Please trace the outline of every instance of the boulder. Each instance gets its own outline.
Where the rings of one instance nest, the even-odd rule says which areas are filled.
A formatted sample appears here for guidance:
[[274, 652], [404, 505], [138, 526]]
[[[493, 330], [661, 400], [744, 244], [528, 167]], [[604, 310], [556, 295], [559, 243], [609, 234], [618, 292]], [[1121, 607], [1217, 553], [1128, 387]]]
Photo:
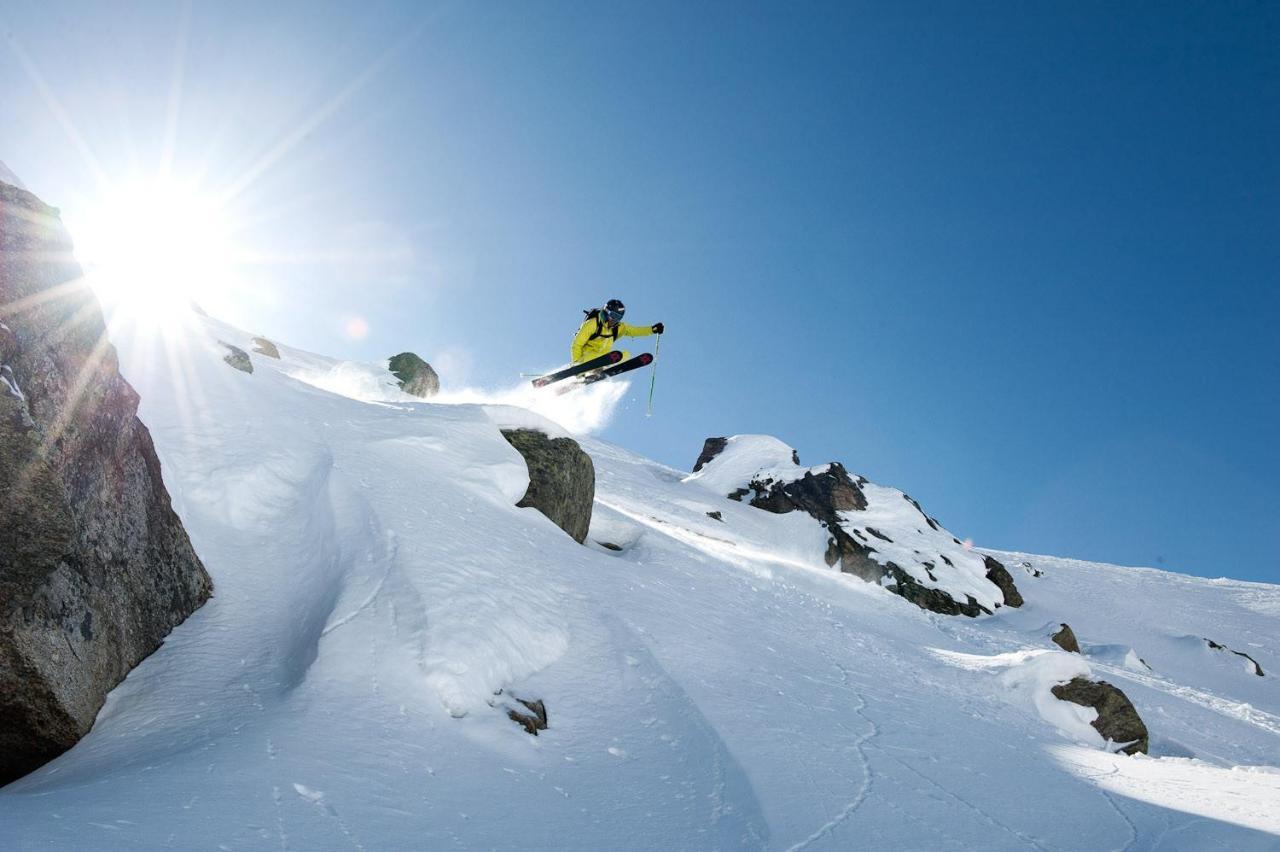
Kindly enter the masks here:
[[542, 432], [530, 429], [504, 429], [501, 434], [524, 456], [529, 472], [530, 485], [518, 506], [536, 508], [579, 543], [585, 542], [591, 519], [595, 485], [594, 466], [590, 456], [571, 438], [551, 438]]
[[1120, 746], [1116, 751], [1128, 754], [1147, 753], [1149, 737], [1148, 729], [1127, 697], [1121, 690], [1109, 683], [1077, 677], [1067, 683], [1051, 687], [1052, 694], [1061, 700], [1068, 701], [1095, 709], [1099, 715], [1091, 724], [1108, 742]]
[[440, 384], [438, 375], [430, 365], [414, 353], [406, 352], [392, 357], [389, 362], [389, 369], [396, 377], [402, 390], [406, 393], [423, 398], [429, 398], [438, 393]]
[[227, 343], [219, 341], [228, 351], [223, 360], [233, 368], [249, 374], [253, 374], [253, 367], [249, 355], [243, 349]]
[[98, 304], [71, 255], [71, 243], [55, 211], [28, 192], [0, 183], [0, 349], [4, 381], [0, 383], [0, 683], [0, 784], [16, 779], [68, 749], [89, 730], [108, 692], [211, 594], [211, 583], [170, 503], [150, 435], [136, 415], [139, 397], [120, 375]]
[[1067, 623], [1062, 623], [1059, 630], [1050, 637], [1051, 641], [1067, 652], [1080, 654], [1081, 652], [1079, 645], [1073, 631]]
[[280, 354], [276, 345], [268, 339], [261, 337], [253, 337], [254, 352], [275, 359], [280, 359]]

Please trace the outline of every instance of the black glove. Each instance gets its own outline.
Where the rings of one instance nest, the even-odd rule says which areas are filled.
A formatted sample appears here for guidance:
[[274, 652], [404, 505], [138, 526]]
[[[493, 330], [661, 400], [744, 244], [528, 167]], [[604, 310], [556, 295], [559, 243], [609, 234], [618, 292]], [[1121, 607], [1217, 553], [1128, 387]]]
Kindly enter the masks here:
[[664, 325], [662, 322], [658, 322], [651, 327], [651, 329], [654, 333], [659, 335], [664, 333]]

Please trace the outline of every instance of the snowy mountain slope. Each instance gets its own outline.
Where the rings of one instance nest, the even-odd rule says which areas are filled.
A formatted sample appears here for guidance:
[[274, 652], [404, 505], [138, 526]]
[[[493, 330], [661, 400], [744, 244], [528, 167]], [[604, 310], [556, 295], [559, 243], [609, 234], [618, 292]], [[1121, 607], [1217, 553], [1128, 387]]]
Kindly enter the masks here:
[[[281, 346], [281, 361], [255, 356], [252, 376], [228, 368], [219, 339], [250, 351], [249, 334], [204, 318], [168, 343], [118, 327], [122, 370], [139, 391], [174, 503], [216, 584], [216, 595], [114, 691], [89, 737], [56, 761], [0, 791], [6, 849], [392, 849], [457, 847], [905, 849], [1275, 848], [1280, 839], [1280, 702], [1275, 680], [1246, 673], [1194, 638], [1203, 635], [1253, 656], [1267, 672], [1279, 667], [1280, 588], [1020, 555], [1007, 556], [1028, 604], [975, 620], [937, 615], [825, 565], [823, 528], [800, 512], [777, 516], [718, 495], [678, 472], [598, 440], [579, 438], [597, 466], [597, 506], [587, 547], [579, 546], [535, 510], [515, 508], [528, 481], [522, 458], [500, 437], [498, 425], [546, 423], [534, 413], [480, 404], [426, 404], [401, 396], [380, 367], [341, 363]], [[1152, 729], [1153, 758], [1114, 756], [1088, 724], [1089, 711], [1047, 696], [1053, 681], [1088, 670], [1125, 688]], [[510, 695], [546, 700], [551, 727], [535, 739], [508, 720], [501, 704]], [[1046, 639], [1059, 620], [1071, 623], [1089, 656], [1066, 655]], [[1152, 670], [1124, 666], [1130, 646]], [[1045, 572], [1036, 578], [1014, 567], [1025, 560]]]

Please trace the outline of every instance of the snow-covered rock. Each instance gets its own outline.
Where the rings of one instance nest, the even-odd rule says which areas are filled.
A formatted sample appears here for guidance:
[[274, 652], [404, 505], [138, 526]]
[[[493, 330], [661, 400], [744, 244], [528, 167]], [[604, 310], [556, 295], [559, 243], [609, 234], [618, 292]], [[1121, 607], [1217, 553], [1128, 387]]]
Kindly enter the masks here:
[[851, 477], [839, 462], [808, 468], [802, 466], [795, 450], [772, 436], [745, 435], [707, 440], [688, 481], [735, 500], [745, 500], [754, 507], [781, 514], [801, 509], [818, 521], [829, 534], [825, 562], [869, 582], [880, 583], [923, 608], [944, 614], [977, 616], [1004, 605], [1018, 607], [1023, 601], [1010, 574], [997, 559], [973, 552], [926, 514], [917, 502], [900, 491], [871, 483], [861, 477]]

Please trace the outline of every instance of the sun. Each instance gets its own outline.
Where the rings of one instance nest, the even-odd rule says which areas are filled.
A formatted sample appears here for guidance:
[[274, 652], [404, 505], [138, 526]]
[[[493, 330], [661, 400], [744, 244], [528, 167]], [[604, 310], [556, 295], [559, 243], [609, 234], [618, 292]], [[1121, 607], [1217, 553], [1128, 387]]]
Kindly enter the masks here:
[[226, 208], [214, 193], [203, 191], [196, 185], [157, 179], [119, 184], [87, 206], [82, 216], [69, 223], [76, 247], [75, 252], [86, 272], [87, 279], [103, 302], [141, 318], [162, 319], [233, 286], [235, 255]]

